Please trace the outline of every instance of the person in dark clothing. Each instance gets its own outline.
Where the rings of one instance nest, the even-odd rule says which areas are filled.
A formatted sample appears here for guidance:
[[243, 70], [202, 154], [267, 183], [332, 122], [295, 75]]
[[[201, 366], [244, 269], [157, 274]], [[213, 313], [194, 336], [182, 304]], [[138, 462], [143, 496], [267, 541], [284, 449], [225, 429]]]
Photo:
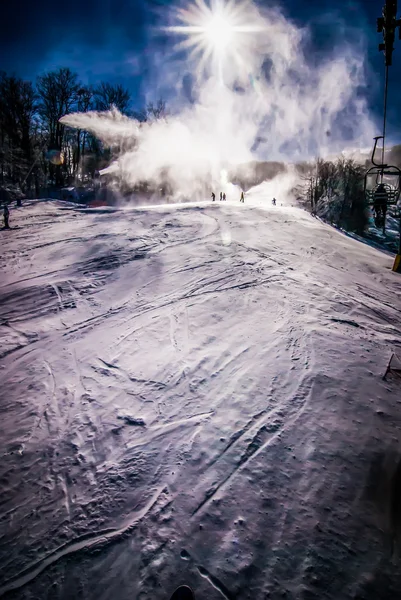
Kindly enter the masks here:
[[226, 195], [227, 194], [223, 193], [223, 201], [227, 200], [226, 199]]
[[4, 214], [3, 212], [4, 218], [4, 228], [10, 228], [9, 225], [9, 210], [7, 204], [5, 204], [4, 207]]
[[379, 227], [384, 226], [387, 211], [388, 195], [385, 185], [382, 183], [377, 186], [377, 187], [374, 193], [374, 197], [373, 208], [375, 215], [375, 224]]
[[11, 199], [9, 191], [5, 188], [4, 187], [0, 187], [0, 208], [2, 204], [3, 206], [3, 207], [11, 202]]
[[220, 200], [221, 202], [223, 198], [223, 194], [221, 191], [220, 193]]
[[215, 200], [215, 194], [216, 193], [212, 192], [211, 196], [212, 198], [213, 203]]
[[276, 199], [277, 198], [273, 197], [272, 202], [273, 206], [276, 206]]
[[243, 202], [244, 204], [244, 192], [242, 191], [241, 193], [240, 202]]

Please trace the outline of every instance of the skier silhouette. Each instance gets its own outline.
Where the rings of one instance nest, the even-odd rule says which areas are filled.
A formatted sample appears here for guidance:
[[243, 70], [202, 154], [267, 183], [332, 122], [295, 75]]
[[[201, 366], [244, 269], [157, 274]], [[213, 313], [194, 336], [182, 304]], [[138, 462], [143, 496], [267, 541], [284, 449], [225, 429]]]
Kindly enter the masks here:
[[272, 202], [273, 206], [276, 206], [276, 199], [277, 198], [273, 197]]
[[227, 200], [226, 199], [226, 195], [227, 194], [223, 193], [223, 201]]
[[212, 192], [211, 196], [212, 198], [213, 203], [215, 200], [215, 194], [216, 193]]
[[220, 201], [222, 201], [223, 197], [223, 195], [221, 191], [220, 193]]
[[244, 204], [244, 192], [242, 191], [241, 193], [240, 202], [243, 202]]
[[9, 210], [7, 204], [4, 204], [4, 214], [3, 212], [4, 220], [4, 228], [8, 229], [10, 228], [9, 223]]

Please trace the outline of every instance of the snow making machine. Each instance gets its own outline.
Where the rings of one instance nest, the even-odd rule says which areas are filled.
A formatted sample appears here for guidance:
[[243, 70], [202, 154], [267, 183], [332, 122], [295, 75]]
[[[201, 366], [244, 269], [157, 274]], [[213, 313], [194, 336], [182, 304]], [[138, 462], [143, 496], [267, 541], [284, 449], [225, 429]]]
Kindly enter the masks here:
[[[377, 32], [382, 33], [383, 42], [379, 44], [379, 51], [383, 51], [385, 60], [384, 112], [383, 117], [383, 134], [374, 138], [375, 141], [371, 158], [372, 165], [365, 174], [364, 185], [365, 199], [373, 207], [376, 227], [382, 227], [384, 233], [385, 227], [387, 210], [389, 206], [395, 206], [399, 203], [401, 188], [401, 171], [399, 167], [385, 164], [385, 147], [389, 69], [392, 64], [392, 57], [394, 49], [395, 34], [398, 27], [399, 39], [401, 39], [401, 19], [397, 19], [397, 0], [386, 0], [382, 10], [382, 16], [377, 19]], [[401, 215], [399, 215], [400, 221], [399, 249], [394, 263], [393, 270], [401, 273]], [[378, 140], [382, 140], [381, 155], [381, 161], [377, 163], [375, 157], [377, 149]]]

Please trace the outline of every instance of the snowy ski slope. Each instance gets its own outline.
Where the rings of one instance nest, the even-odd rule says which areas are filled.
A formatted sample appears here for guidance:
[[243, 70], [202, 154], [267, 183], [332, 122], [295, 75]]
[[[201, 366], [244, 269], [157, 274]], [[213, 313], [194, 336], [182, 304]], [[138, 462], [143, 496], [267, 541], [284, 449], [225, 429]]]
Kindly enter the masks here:
[[269, 200], [255, 191], [245, 202], [210, 203], [120, 210], [81, 210], [63, 203], [34, 201], [10, 213], [15, 230], [1, 232], [0, 275], [0, 432], [0, 596], [8, 598], [165, 599], [180, 582], [194, 586], [198, 599], [393, 599], [401, 597], [401, 570], [397, 553], [391, 558], [392, 539], [399, 522], [396, 508], [391, 509], [388, 476], [400, 454], [401, 386], [395, 379], [381, 380], [391, 353], [401, 346], [401, 277], [391, 272], [393, 257], [338, 233], [295, 207], [271, 207]]

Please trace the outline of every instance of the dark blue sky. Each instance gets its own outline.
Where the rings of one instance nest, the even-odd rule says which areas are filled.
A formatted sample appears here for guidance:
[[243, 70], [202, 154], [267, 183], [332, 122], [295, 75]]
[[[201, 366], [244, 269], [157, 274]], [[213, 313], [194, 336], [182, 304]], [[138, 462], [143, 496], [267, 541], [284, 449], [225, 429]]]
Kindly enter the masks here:
[[[168, 0], [81, 0], [69, 0], [63, 3], [52, 0], [27, 1], [7, 0], [0, 24], [0, 69], [33, 80], [43, 71], [67, 65], [77, 72], [85, 83], [94, 83], [104, 80], [121, 82], [131, 90], [136, 107], [141, 107], [152, 94], [151, 70], [156, 61], [162, 69], [164, 50], [160, 40], [156, 42], [151, 26], [166, 24], [169, 4]], [[382, 0], [285, 0], [283, 4], [285, 15], [300, 25], [310, 24], [313, 32], [312, 41], [309, 51], [312, 58], [324, 55], [339, 39], [360, 41], [367, 40], [367, 68], [369, 89], [362, 92], [368, 95], [371, 108], [379, 118], [382, 108], [382, 99], [384, 62], [383, 55], [376, 50], [381, 37], [376, 32], [376, 17], [381, 14]], [[401, 139], [401, 123], [399, 99], [401, 92], [401, 43], [397, 39], [393, 66], [390, 71], [389, 133]]]

